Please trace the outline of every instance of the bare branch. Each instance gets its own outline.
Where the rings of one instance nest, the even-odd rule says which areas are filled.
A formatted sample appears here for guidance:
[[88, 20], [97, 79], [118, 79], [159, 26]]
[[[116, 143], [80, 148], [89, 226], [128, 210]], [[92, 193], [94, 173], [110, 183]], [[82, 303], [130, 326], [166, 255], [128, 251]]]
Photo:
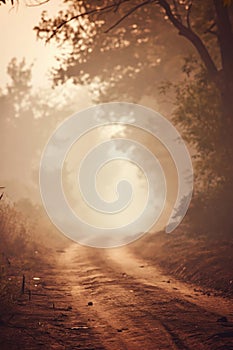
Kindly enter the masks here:
[[209, 30], [204, 32], [207, 33], [208, 33], [213, 35], [217, 37], [218, 37], [218, 35], [217, 31]]
[[159, 2], [156, 0], [147, 0], [137, 5], [132, 8], [123, 16], [111, 26], [106, 30], [105, 29], [105, 33], [108, 33], [109, 32], [122, 22], [125, 19], [134, 12], [140, 8], [148, 4], [150, 4], [154, 2]]
[[[191, 1], [187, 11], [187, 26], [183, 24], [181, 19], [177, 13], [178, 9], [178, 3], [174, 0], [173, 3], [175, 11], [172, 11], [171, 6], [167, 0], [144, 0], [139, 3], [126, 12], [125, 14], [106, 30], [105, 33], [107, 33], [118, 25], [125, 19], [137, 10], [142, 7], [153, 3], [158, 5], [165, 10], [166, 15], [170, 21], [178, 30], [180, 35], [184, 36], [188, 40], [189, 40], [196, 49], [205, 65], [209, 75], [212, 80], [216, 79], [218, 71], [216, 65], [211, 57], [207, 48], [200, 37], [191, 29], [190, 17], [191, 9]], [[101, 8], [97, 8], [80, 13], [66, 20], [62, 20], [60, 24], [53, 30], [51, 35], [47, 38], [46, 42], [50, 41], [57, 33], [63, 26], [78, 18], [83, 17], [90, 15], [97, 14], [102, 14], [109, 11], [117, 11], [121, 5], [131, 0], [117, 0], [110, 5], [107, 5]]]
[[182, 18], [179, 12], [178, 7], [177, 0], [173, 0], [173, 5], [175, 10], [175, 14], [176, 16], [180, 21], [182, 24]]
[[122, 2], [124, 2], [124, 0], [122, 1], [123, 0], [118, 0], [118, 1], [114, 10], [114, 12], [115, 14], [118, 10]]
[[190, 16], [192, 7], [192, 3], [190, 3], [187, 10], [187, 18], [186, 16], [187, 24], [188, 28], [191, 29]]
[[83, 17], [94, 14], [103, 13], [104, 11], [116, 8], [118, 5], [118, 7], [122, 4], [127, 2], [131, 0], [123, 0], [119, 2], [121, 3], [116, 3], [102, 7], [102, 8], [93, 9], [82, 13], [80, 13], [77, 15], [73, 16], [70, 18], [66, 20], [63, 20], [53, 31], [51, 35], [47, 38], [46, 42], [49, 42], [57, 33], [63, 26], [81, 17]]
[[214, 35], [218, 37], [218, 35], [217, 31], [215, 31], [212, 29], [216, 26], [216, 22], [214, 22], [204, 31], [204, 35], [205, 34], [209, 33]]
[[206, 30], [204, 33], [206, 33], [210, 30], [211, 30], [216, 26], [216, 22], [215, 22], [211, 23], [211, 24]]
[[166, 0], [159, 0], [158, 3], [165, 11], [167, 16], [172, 24], [173, 24], [175, 28], [177, 28], [179, 32], [179, 34], [183, 36], [191, 42], [198, 52], [201, 58], [205, 65], [209, 75], [212, 80], [216, 79], [218, 71], [216, 66], [209, 53], [205, 45], [199, 36], [196, 33], [195, 34], [191, 28], [187, 27], [181, 23], [173, 13], [169, 4]]

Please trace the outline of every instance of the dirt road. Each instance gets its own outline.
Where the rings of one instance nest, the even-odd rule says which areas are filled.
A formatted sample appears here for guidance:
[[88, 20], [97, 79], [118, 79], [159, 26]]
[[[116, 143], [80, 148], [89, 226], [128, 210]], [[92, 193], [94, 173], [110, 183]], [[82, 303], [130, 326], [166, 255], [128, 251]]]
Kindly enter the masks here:
[[58, 261], [50, 268], [38, 269], [37, 276], [27, 276], [27, 288], [30, 280], [31, 298], [26, 294], [19, 298], [16, 311], [11, 314], [9, 318], [0, 324], [0, 349], [18, 349], [22, 350], [41, 349], [95, 349], [128, 350], [187, 349], [233, 349], [233, 301], [212, 295], [204, 295], [197, 287], [185, 285], [165, 276], [156, 268], [129, 254], [127, 248], [107, 250], [89, 249], [73, 244], [66, 251], [57, 253]]

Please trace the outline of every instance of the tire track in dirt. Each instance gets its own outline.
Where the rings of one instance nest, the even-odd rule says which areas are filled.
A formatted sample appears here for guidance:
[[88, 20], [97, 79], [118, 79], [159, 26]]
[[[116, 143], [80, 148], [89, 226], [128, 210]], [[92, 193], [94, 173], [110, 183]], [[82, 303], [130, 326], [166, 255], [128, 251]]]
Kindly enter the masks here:
[[[198, 300], [194, 300], [192, 295], [186, 295], [187, 292], [195, 294], [191, 288], [178, 282], [179, 289], [171, 286], [169, 282], [169, 289], [164, 282], [164, 276], [157, 273], [158, 281], [153, 282], [153, 274], [149, 273], [151, 278], [142, 280], [138, 272], [139, 277], [130, 275], [131, 270], [124, 264], [126, 254], [124, 250], [117, 258], [112, 256], [112, 251], [96, 251], [93, 255], [93, 251], [89, 250], [90, 255], [89, 260], [97, 266], [109, 276], [117, 281], [117, 285], [114, 283], [114, 292], [104, 284], [104, 288], [99, 287], [99, 296], [106, 294], [109, 295], [113, 294], [120, 295], [119, 302], [113, 309], [121, 313], [122, 305], [126, 299], [126, 311], [130, 319], [143, 319], [143, 323], [147, 322], [147, 327], [143, 330], [145, 338], [148, 331], [158, 328], [162, 334], [162, 328], [166, 330], [173, 342], [179, 349], [216, 349], [223, 346], [225, 350], [233, 348], [233, 332], [232, 323], [218, 323], [217, 320], [222, 316], [224, 311], [227, 311], [228, 318], [232, 316], [232, 302], [218, 297], [195, 296]], [[133, 311], [129, 315], [130, 303], [134, 299], [134, 306]], [[138, 263], [134, 260], [129, 262], [140, 271]], [[111, 305], [108, 306], [112, 313]], [[129, 273], [121, 272], [127, 270]], [[155, 320], [158, 323], [156, 328]], [[167, 343], [168, 348], [172, 347]]]
[[[93, 265], [92, 258], [95, 260], [93, 256], [90, 259], [87, 252], [90, 251], [85, 249], [82, 251], [85, 257], [78, 255], [72, 259], [78, 266], [82, 260], [86, 261], [84, 269], [78, 268], [79, 275], [75, 283], [74, 279], [75, 273], [71, 276], [72, 294], [76, 295], [82, 294], [87, 300], [91, 298], [93, 305], [90, 312], [92, 321], [89, 325], [97, 331], [106, 349], [125, 349], [134, 350], [143, 348], [148, 349], [159, 349], [178, 349], [172, 338], [166, 330], [155, 317], [149, 321], [143, 317], [145, 316], [140, 309], [135, 309], [135, 303], [130, 303], [131, 296], [126, 289], [121, 286], [118, 279], [111, 275], [111, 268], [106, 275], [107, 266]], [[70, 260], [75, 253], [75, 249], [69, 253]]]
[[90, 249], [73, 244], [64, 252], [60, 252], [57, 261], [52, 266], [38, 270], [40, 281], [37, 286], [32, 288], [32, 300], [28, 301], [28, 296], [24, 295], [19, 298], [17, 308], [9, 321], [0, 327], [0, 348], [4, 350], [20, 349], [27, 350], [48, 349], [119, 350], [124, 349], [128, 350], [187, 349], [233, 349], [232, 322], [216, 322], [220, 316], [226, 316], [231, 321], [232, 314], [232, 302], [218, 297], [210, 297], [199, 295], [187, 286], [173, 280], [168, 283], [167, 277], [160, 273], [157, 269], [134, 257], [130, 256], [126, 250], [106, 250]]

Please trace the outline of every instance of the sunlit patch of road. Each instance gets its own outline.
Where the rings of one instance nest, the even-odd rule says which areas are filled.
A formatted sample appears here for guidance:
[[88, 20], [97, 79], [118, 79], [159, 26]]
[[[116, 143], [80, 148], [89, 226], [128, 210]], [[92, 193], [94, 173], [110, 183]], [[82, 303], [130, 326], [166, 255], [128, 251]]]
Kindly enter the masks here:
[[[93, 307], [89, 309], [90, 317], [90, 326], [97, 331], [105, 348], [113, 348], [113, 343], [116, 348], [138, 349], [143, 346], [147, 349], [192, 349], [196, 347], [200, 349], [207, 349], [213, 346], [229, 346], [232, 342], [232, 335], [233, 305], [231, 300], [213, 296], [203, 295], [197, 292], [197, 287], [179, 282], [163, 274], [159, 269], [132, 255], [127, 247], [116, 249], [103, 250], [80, 247], [74, 244], [66, 251], [65, 258], [69, 266], [76, 266], [76, 271], [70, 274], [70, 281], [71, 291], [74, 298], [84, 298], [85, 304], [91, 301]], [[227, 324], [219, 322], [224, 317], [228, 320]], [[115, 331], [120, 334], [115, 335]]]

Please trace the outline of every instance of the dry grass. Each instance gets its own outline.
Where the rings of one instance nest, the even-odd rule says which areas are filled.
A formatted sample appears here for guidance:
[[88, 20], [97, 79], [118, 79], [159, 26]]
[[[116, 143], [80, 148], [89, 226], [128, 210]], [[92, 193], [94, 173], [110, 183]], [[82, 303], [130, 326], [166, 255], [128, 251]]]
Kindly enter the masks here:
[[146, 235], [143, 239], [135, 243], [132, 247], [137, 254], [158, 265], [163, 269], [165, 273], [175, 276], [177, 278], [187, 282], [191, 282], [202, 287], [213, 289], [226, 295], [233, 296], [233, 240], [218, 238], [211, 238], [204, 236], [189, 237], [185, 232], [178, 231], [171, 234], [162, 233]]

